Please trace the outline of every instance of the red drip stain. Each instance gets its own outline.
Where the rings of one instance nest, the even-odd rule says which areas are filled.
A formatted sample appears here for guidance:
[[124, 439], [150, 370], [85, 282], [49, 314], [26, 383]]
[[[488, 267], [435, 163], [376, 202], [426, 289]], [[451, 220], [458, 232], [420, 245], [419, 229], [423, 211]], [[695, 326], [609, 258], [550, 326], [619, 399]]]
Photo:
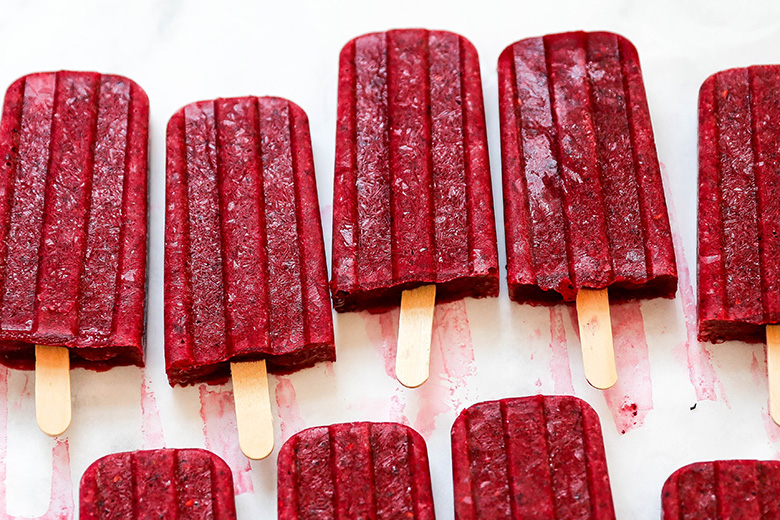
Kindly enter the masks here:
[[334, 363], [330, 362], [325, 362], [327, 363], [322, 363], [322, 369], [325, 376], [330, 378], [334, 378], [335, 374]]
[[[765, 362], [760, 362], [753, 353], [750, 370], [754, 386], [768, 396], [767, 366]], [[769, 442], [774, 445], [776, 450], [780, 447], [777, 443], [780, 443], [780, 428], [773, 420], [769, 412], [769, 401], [767, 398], [767, 404], [762, 409], [762, 418], [767, 436]], [[779, 451], [776, 455], [780, 455]]]
[[610, 306], [618, 377], [617, 384], [603, 393], [613, 416], [618, 431], [622, 434], [642, 425], [648, 412], [653, 409], [652, 388], [648, 349], [639, 301]]
[[201, 409], [200, 413], [204, 424], [203, 428], [206, 448], [212, 451], [224, 459], [233, 471], [234, 485], [236, 494], [250, 493], [254, 491], [250, 473], [251, 469], [250, 463], [240, 450], [237, 438], [237, 431], [233, 392], [224, 390], [210, 391], [204, 383], [199, 388], [200, 393]]
[[165, 440], [159, 412], [155, 397], [150, 387], [149, 380], [145, 374], [143, 384], [141, 388], [141, 399], [142, 419], [141, 430], [143, 438], [143, 449], [153, 449], [165, 447]]
[[665, 166], [661, 163], [661, 171], [665, 188], [673, 243], [676, 253], [677, 262], [679, 295], [682, 305], [686, 329], [686, 340], [677, 347], [685, 350], [690, 380], [694, 388], [698, 400], [706, 400], [717, 401], [716, 385], [720, 387], [722, 399], [726, 400], [723, 390], [723, 386], [714, 368], [709, 351], [698, 342], [697, 335], [697, 304], [692, 285], [689, 267], [685, 255], [682, 237], [677, 224], [676, 215], [672, 194], [668, 191], [669, 181]]
[[282, 442], [286, 441], [290, 436], [304, 429], [306, 425], [301, 415], [297, 401], [296, 394], [294, 387], [288, 377], [276, 376], [277, 382], [275, 390], [275, 397], [277, 405], [282, 437]]
[[[74, 489], [71, 476], [69, 449], [67, 440], [58, 439], [52, 450], [52, 473], [50, 499], [48, 511], [39, 518], [47, 520], [71, 520], [74, 516]], [[0, 371], [0, 484], [0, 512], [7, 520], [34, 520], [33, 518], [12, 516], [7, 514], [7, 502], [5, 482], [7, 477], [8, 405], [8, 369], [3, 367]]]
[[360, 313], [364, 319], [367, 334], [377, 353], [383, 360], [386, 374], [395, 380], [395, 360], [397, 348], [397, 334], [399, 319], [400, 309], [396, 308], [384, 313], [378, 314], [371, 314], [367, 312]]
[[550, 369], [553, 379], [555, 394], [568, 394], [573, 395], [574, 391], [571, 372], [566, 338], [566, 334], [563, 317], [563, 312], [560, 306], [551, 306], [549, 311], [550, 317], [550, 347], [552, 354], [552, 358], [550, 362]]
[[401, 395], [397, 394], [391, 397], [390, 402], [390, 407], [389, 416], [391, 421], [410, 426], [410, 422], [408, 418], [405, 414], [406, 405]]
[[473, 348], [465, 302], [460, 300], [450, 303], [436, 305], [434, 314], [430, 372], [430, 379], [418, 390], [419, 410], [413, 426], [427, 439], [434, 432], [438, 416], [449, 411], [462, 408], [465, 402], [472, 402], [470, 381], [476, 374]]

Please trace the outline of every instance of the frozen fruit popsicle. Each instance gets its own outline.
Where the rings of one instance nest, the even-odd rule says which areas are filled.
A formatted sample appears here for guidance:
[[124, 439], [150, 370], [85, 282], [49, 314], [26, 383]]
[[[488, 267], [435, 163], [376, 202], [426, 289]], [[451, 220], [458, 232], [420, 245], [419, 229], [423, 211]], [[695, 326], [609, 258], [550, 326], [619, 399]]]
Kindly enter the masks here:
[[146, 519], [193, 520], [209, 519], [218, 520], [236, 520], [232, 474], [230, 469], [222, 459], [213, 453], [199, 449], [160, 449], [156, 450], [117, 453], [103, 457], [89, 466], [81, 479], [79, 520], [141, 520]]
[[[540, 304], [577, 300], [584, 354], [594, 347], [587, 345], [597, 330], [606, 344], [603, 360], [593, 365], [586, 356], [586, 376], [597, 387], [611, 386], [616, 380], [612, 350], [607, 293], [614, 299], [659, 297], [674, 298], [677, 284], [676, 265], [659, 166], [637, 52], [630, 42], [617, 34], [573, 32], [521, 40], [504, 49], [498, 64], [501, 128], [504, 205], [510, 299], [523, 303]], [[603, 361], [610, 365], [603, 375], [597, 373]], [[598, 314], [593, 315], [591, 305], [598, 305]]]
[[702, 462], [691, 464], [676, 471], [669, 477], [664, 485], [662, 495], [662, 520], [766, 520], [780, 518], [780, 461], [730, 460], [725, 461]]
[[[262, 371], [254, 381], [265, 380], [265, 363], [271, 371], [293, 371], [321, 361], [335, 361], [334, 339], [321, 226], [307, 116], [297, 105], [280, 98], [243, 97], [199, 102], [188, 105], [175, 114], [168, 124], [167, 151], [165, 290], [165, 342], [167, 375], [172, 385], [225, 381], [233, 373], [237, 407], [244, 393], [236, 382], [236, 371], [253, 367]], [[270, 402], [263, 407], [270, 415]], [[242, 428], [239, 414], [239, 434]]]
[[615, 518], [599, 419], [594, 410], [582, 400], [569, 396], [538, 396], [477, 403], [461, 412], [452, 427], [452, 449], [456, 520], [494, 519], [575, 520], [606, 520]]
[[[125, 77], [87, 72], [62, 71], [25, 75], [7, 89], [0, 126], [0, 328], [0, 363], [12, 368], [31, 369], [37, 365], [36, 392], [38, 422], [48, 434], [61, 434], [70, 421], [69, 365], [104, 370], [117, 365], [143, 365], [147, 229], [148, 98], [141, 88]], [[46, 397], [46, 386], [61, 384]]]
[[755, 66], [719, 72], [709, 77], [701, 86], [699, 98], [699, 175], [698, 244], [699, 340], [715, 342], [738, 339], [757, 343], [767, 338], [771, 412], [776, 421], [780, 421], [780, 333], [776, 324], [780, 323], [780, 235], [780, 200], [777, 195], [780, 188], [780, 163], [777, 152], [780, 141], [780, 131], [775, 124], [780, 113], [780, 66]]
[[295, 434], [283, 446], [278, 457], [278, 519], [283, 520], [334, 520], [344, 518], [360, 518], [430, 520], [435, 519], [426, 446], [422, 437], [413, 429], [397, 423], [375, 423], [359, 422], [311, 428]]
[[[429, 345], [433, 302], [497, 295], [499, 286], [496, 241], [484, 113], [477, 52], [468, 40], [450, 32], [409, 29], [363, 35], [344, 45], [340, 58], [334, 201], [333, 262], [330, 286], [336, 311], [369, 310], [376, 313], [402, 304], [398, 361], [407, 355], [404, 341], [408, 315], [414, 319], [416, 307], [420, 311], [423, 333], [421, 358], [425, 359]], [[398, 377], [407, 386], [417, 386], [427, 378], [427, 360], [423, 372], [412, 381]]]

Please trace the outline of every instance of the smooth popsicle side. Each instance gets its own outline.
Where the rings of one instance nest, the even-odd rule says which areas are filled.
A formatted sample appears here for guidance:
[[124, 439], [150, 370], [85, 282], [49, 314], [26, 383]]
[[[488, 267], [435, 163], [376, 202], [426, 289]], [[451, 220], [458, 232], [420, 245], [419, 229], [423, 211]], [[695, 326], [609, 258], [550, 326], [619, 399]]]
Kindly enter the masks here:
[[324, 361], [335, 361], [333, 329], [320, 217], [307, 116], [297, 105], [277, 97], [242, 97], [193, 103], [178, 111], [169, 121], [167, 147], [165, 281], [165, 335], [166, 369], [170, 385], [225, 382], [232, 374], [236, 400], [238, 419], [241, 448], [251, 459], [267, 456], [273, 448], [271, 409], [264, 372], [290, 372]]
[[607, 388], [616, 382], [610, 320], [603, 317], [603, 301], [658, 297], [673, 298], [677, 287], [676, 265], [662, 182], [638, 56], [632, 43], [617, 34], [573, 32], [521, 40], [504, 49], [498, 63], [505, 228], [510, 299], [535, 305], [577, 301], [583, 356], [596, 355], [585, 361], [587, 380], [597, 388]]
[[599, 419], [595, 411], [584, 401], [572, 396], [536, 396], [479, 403], [461, 411], [452, 428], [452, 444], [455, 520], [519, 520], [531, 518], [539, 520], [614, 520], [615, 516]]
[[103, 370], [119, 365], [143, 365], [147, 234], [148, 100], [141, 87], [125, 77], [87, 72], [61, 71], [26, 75], [12, 84], [6, 93], [0, 130], [0, 228], [0, 363], [13, 369], [36, 369], [36, 404], [39, 426], [50, 435], [61, 434], [70, 422], [69, 366]]
[[434, 509], [426, 445], [424, 439], [413, 429], [397, 423], [379, 423], [357, 422], [310, 428], [293, 435], [281, 448], [278, 459], [278, 520], [333, 520], [345, 518], [369, 518], [423, 520], [434, 520]]
[[699, 97], [698, 318], [698, 340], [717, 343], [729, 340], [767, 343], [770, 410], [773, 419], [780, 425], [780, 335], [777, 329], [780, 318], [780, 202], [777, 195], [780, 188], [780, 162], [776, 156], [780, 141], [780, 130], [774, 125], [780, 115], [780, 65], [725, 70], [710, 76], [701, 86]]
[[81, 479], [79, 498], [79, 520], [140, 520], [153, 519], [180, 520], [236, 520], [232, 472], [222, 459], [213, 453], [200, 449], [160, 449], [111, 454], [99, 459], [88, 467]]
[[780, 461], [734, 460], [692, 463], [674, 472], [665, 482], [662, 492], [662, 520], [767, 520], [780, 518]]
[[[467, 39], [449, 32], [407, 29], [362, 35], [346, 44], [340, 54], [334, 200], [333, 265], [330, 285], [334, 308], [340, 312], [363, 310], [381, 312], [400, 305], [403, 299], [416, 303], [402, 306], [401, 329], [413, 331], [399, 335], [399, 352], [411, 352], [398, 359], [397, 376], [405, 386], [417, 386], [427, 379], [433, 301], [445, 302], [467, 297], [497, 296], [499, 287], [496, 239], [482, 93], [478, 59], [475, 49]], [[435, 285], [435, 298], [431, 300], [429, 290], [422, 287]], [[406, 360], [417, 360], [425, 366], [410, 366]], [[407, 320], [407, 308], [412, 309], [414, 317]]]

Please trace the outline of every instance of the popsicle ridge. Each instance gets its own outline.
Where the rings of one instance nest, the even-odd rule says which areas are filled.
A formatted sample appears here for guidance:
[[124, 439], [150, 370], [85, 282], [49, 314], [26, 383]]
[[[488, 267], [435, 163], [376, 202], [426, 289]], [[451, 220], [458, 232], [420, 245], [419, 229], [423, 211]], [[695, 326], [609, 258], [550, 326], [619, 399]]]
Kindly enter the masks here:
[[620, 299], [662, 296], [672, 298], [676, 290], [676, 267], [659, 168], [636, 49], [625, 39], [615, 34], [574, 32], [521, 40], [506, 48], [499, 59], [499, 89], [501, 113], [502, 157], [510, 297], [516, 301], [538, 304], [574, 300], [580, 288], [610, 289], [610, 295]]
[[663, 520], [714, 519], [767, 520], [780, 516], [780, 497], [777, 484], [780, 480], [780, 465], [778, 461], [729, 460], [693, 463], [677, 470], [665, 482], [662, 493], [663, 500], [662, 513]]
[[780, 215], [777, 150], [780, 143], [780, 133], [772, 123], [780, 113], [778, 91], [780, 80], [780, 66], [755, 66], [718, 72], [706, 80], [700, 89], [699, 109], [699, 340], [717, 342], [734, 339], [759, 343], [765, 339], [764, 325], [780, 322], [780, 264], [777, 260], [780, 248], [778, 219]]
[[146, 207], [148, 147], [148, 97], [134, 82], [119, 76], [85, 72], [31, 73], [15, 82], [6, 92], [0, 143], [0, 154], [6, 159], [0, 167], [0, 240], [2, 244], [0, 266], [0, 362], [10, 367], [33, 369], [35, 344], [70, 347], [72, 365], [100, 369], [116, 365], [143, 365], [146, 243]]
[[449, 32], [412, 29], [368, 34], [352, 40], [343, 48], [340, 59], [339, 103], [334, 201], [334, 259], [331, 286], [336, 311], [363, 309], [379, 311], [399, 304], [401, 291], [428, 283], [436, 283], [440, 302], [468, 296], [480, 297], [498, 294], [497, 259], [481, 85], [476, 51], [466, 39]]
[[149, 518], [164, 518], [174, 520], [182, 520], [198, 518], [212, 518], [216, 520], [234, 520], [236, 516], [233, 494], [233, 483], [231, 470], [224, 461], [214, 454], [198, 449], [163, 449], [159, 450], [117, 453], [101, 458], [90, 466], [83, 475], [80, 488], [80, 520], [95, 520], [107, 518], [121, 518], [129, 520]]
[[288, 440], [280, 451], [278, 467], [278, 504], [279, 518], [286, 520], [321, 520], [343, 518], [394, 518], [433, 519], [434, 515], [427, 455], [424, 440], [415, 432], [406, 426], [390, 423], [349, 423], [307, 429]]
[[317, 204], [316, 185], [310, 146], [296, 146], [296, 142], [310, 143], [307, 117], [299, 107], [281, 98], [244, 97], [200, 102], [189, 105], [172, 116], [168, 129], [167, 221], [166, 246], [166, 366], [171, 384], [189, 384], [202, 381], [220, 382], [229, 376], [228, 362], [266, 358], [270, 370], [288, 371], [335, 358], [319, 212]]
[[480, 403], [462, 411], [452, 427], [453, 474], [455, 489], [455, 517], [460, 520], [483, 518], [549, 518], [559, 520], [579, 518], [606, 519], [614, 516], [600, 426], [595, 412], [585, 403], [574, 397], [536, 396]]

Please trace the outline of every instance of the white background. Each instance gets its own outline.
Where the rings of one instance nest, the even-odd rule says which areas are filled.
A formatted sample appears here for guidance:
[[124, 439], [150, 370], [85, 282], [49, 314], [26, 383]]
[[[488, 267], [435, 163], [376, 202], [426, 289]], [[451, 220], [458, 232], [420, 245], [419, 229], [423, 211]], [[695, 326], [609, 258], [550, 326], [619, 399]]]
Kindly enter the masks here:
[[[68, 69], [118, 73], [136, 80], [147, 92], [151, 101], [150, 242], [147, 369], [123, 368], [100, 374], [73, 370], [74, 424], [59, 441], [47, 438], [35, 427], [31, 373], [0, 370], [0, 393], [7, 393], [0, 410], [0, 515], [74, 519], [78, 480], [89, 463], [110, 452], [156, 447], [209, 447], [227, 458], [237, 477], [239, 518], [275, 518], [275, 460], [281, 441], [302, 427], [351, 420], [403, 420], [420, 430], [428, 440], [437, 515], [443, 519], [453, 518], [448, 431], [459, 409], [481, 400], [538, 393], [573, 392], [593, 405], [601, 416], [618, 518], [658, 519], [662, 483], [673, 470], [692, 461], [720, 458], [778, 458], [780, 431], [767, 417], [764, 347], [736, 343], [702, 346], [692, 340], [694, 308], [696, 209], [696, 101], [699, 84], [710, 74], [725, 68], [780, 62], [780, 5], [776, 2], [677, 1], [655, 2], [520, 1], [268, 2], [220, 2], [169, 0], [125, 2], [40, 1], [3, 1], [0, 11], [0, 90], [29, 72]], [[431, 380], [420, 390], [402, 390], [384, 368], [398, 313], [341, 315], [335, 318], [338, 362], [271, 379], [278, 443], [270, 459], [249, 464], [236, 453], [230, 386], [170, 389], [163, 371], [162, 292], [165, 124], [176, 108], [197, 100], [250, 94], [287, 96], [306, 110], [310, 118], [326, 244], [329, 252], [338, 52], [354, 35], [401, 27], [425, 27], [455, 31], [472, 40], [481, 57], [501, 260], [504, 265], [495, 61], [504, 47], [521, 38], [571, 30], [612, 30], [631, 39], [639, 51], [677, 239], [682, 291], [675, 301], [657, 300], [616, 308], [620, 387], [604, 395], [586, 384], [570, 307], [536, 308], [509, 303], [504, 280], [499, 299], [455, 303], [437, 308]], [[637, 417], [632, 419], [630, 404], [638, 404]]]

